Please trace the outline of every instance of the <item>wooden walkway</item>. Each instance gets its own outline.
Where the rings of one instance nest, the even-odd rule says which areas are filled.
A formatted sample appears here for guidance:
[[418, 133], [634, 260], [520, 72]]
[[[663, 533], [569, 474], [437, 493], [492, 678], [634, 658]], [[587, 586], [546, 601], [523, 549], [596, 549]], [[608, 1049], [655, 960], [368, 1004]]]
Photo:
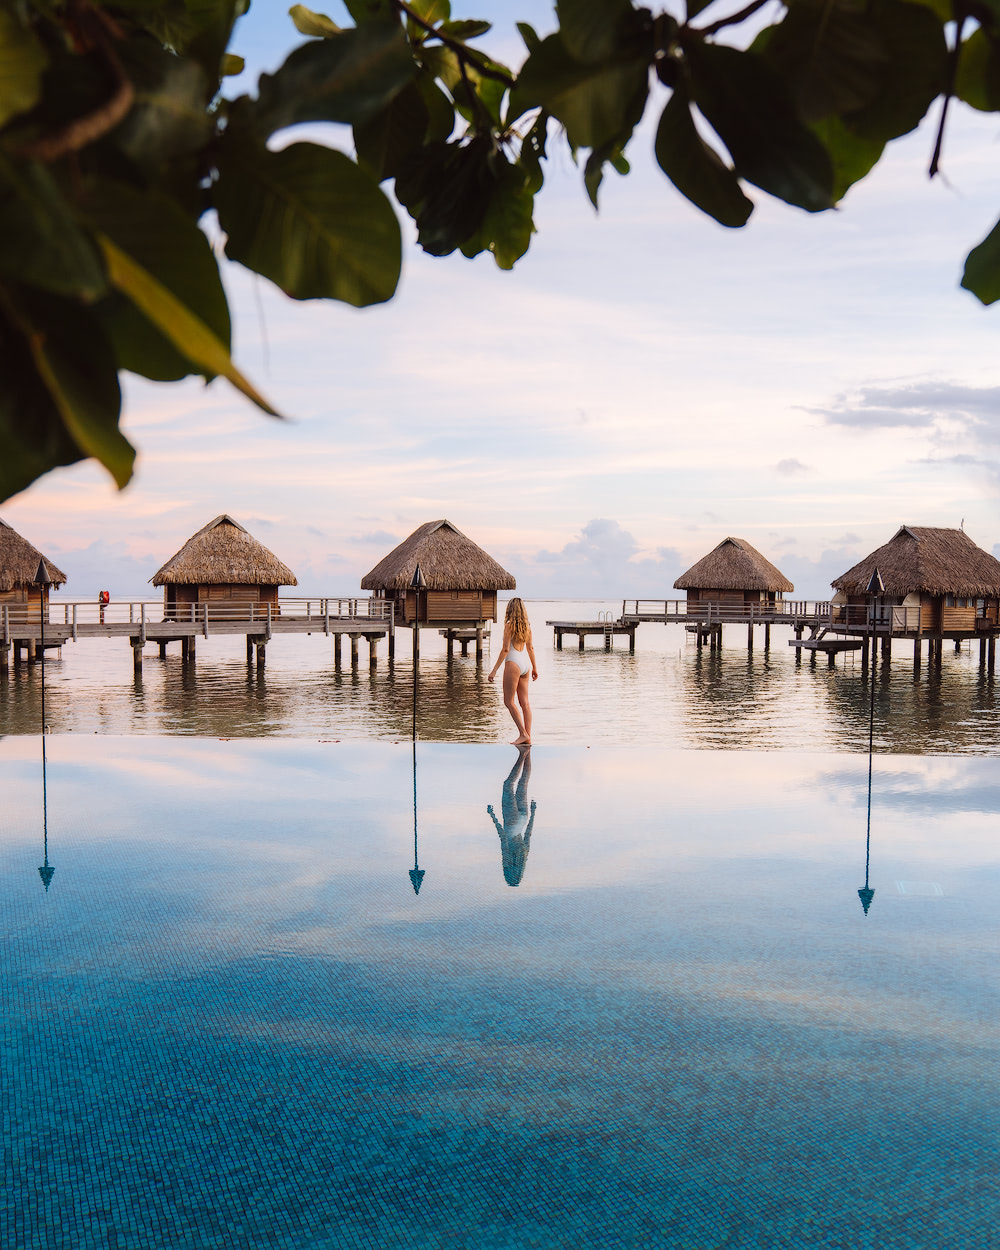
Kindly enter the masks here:
[[601, 636], [604, 640], [604, 651], [611, 651], [614, 637], [623, 635], [629, 637], [629, 653], [634, 654], [637, 623], [626, 623], [623, 621], [599, 620], [597, 621], [546, 621], [546, 625], [551, 626], [554, 632], [554, 642], [556, 649], [563, 650], [563, 638], [565, 634], [575, 635], [578, 639], [578, 649], [582, 652], [585, 648], [585, 639], [589, 636]]
[[[377, 662], [376, 643], [387, 638], [389, 659], [394, 657], [395, 627], [392, 602], [382, 598], [281, 598], [276, 605], [233, 601], [211, 601], [175, 606], [166, 615], [162, 600], [114, 602], [102, 608], [94, 602], [50, 602], [48, 619], [44, 622], [44, 643], [46, 650], [84, 639], [126, 638], [132, 646], [135, 671], [141, 672], [143, 649], [147, 643], [156, 643], [162, 657], [169, 643], [180, 642], [184, 659], [194, 659], [197, 639], [215, 636], [246, 636], [248, 663], [255, 652], [258, 666], [264, 666], [266, 643], [275, 635], [321, 633], [334, 639], [336, 666], [341, 665], [341, 641], [346, 637], [350, 642], [352, 667], [357, 668], [360, 639], [368, 641], [370, 666]], [[17, 667], [24, 653], [29, 662], [34, 660], [41, 645], [43, 631], [37, 608], [31, 612], [19, 605], [4, 605], [0, 611], [0, 671], [6, 672], [10, 653]]]

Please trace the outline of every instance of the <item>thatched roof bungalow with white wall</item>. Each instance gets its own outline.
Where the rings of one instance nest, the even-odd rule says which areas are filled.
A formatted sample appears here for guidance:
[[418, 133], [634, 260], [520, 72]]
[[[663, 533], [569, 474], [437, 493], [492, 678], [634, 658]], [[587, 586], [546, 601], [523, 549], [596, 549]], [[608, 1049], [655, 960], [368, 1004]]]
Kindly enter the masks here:
[[[361, 581], [361, 587], [395, 603], [395, 621], [407, 624], [438, 625], [444, 628], [469, 627], [497, 619], [497, 591], [516, 589], [516, 578], [447, 519], [424, 523], [382, 559]], [[411, 585], [418, 564], [427, 587], [416, 592]]]
[[875, 550], [831, 583], [837, 592], [833, 602], [866, 608], [872, 599], [867, 588], [877, 567], [885, 589], [880, 603], [906, 610], [894, 613], [897, 631], [960, 638], [996, 631], [1000, 617], [1000, 561], [979, 546], [961, 529], [903, 525], [887, 543]]
[[688, 606], [711, 603], [736, 608], [746, 605], [772, 605], [794, 589], [793, 583], [746, 540], [735, 537], [727, 537], [710, 552], [674, 581], [674, 588], [686, 591]]
[[53, 587], [58, 587], [66, 583], [66, 575], [29, 542], [0, 518], [0, 606], [9, 605], [19, 614], [28, 613], [32, 604], [36, 610], [42, 601], [48, 604], [48, 594], [35, 581], [40, 562], [44, 561]]
[[228, 514], [222, 514], [192, 536], [158, 571], [150, 580], [154, 586], [163, 586], [165, 616], [174, 616], [182, 605], [209, 603], [218, 608], [224, 605], [256, 605], [263, 608], [270, 603], [276, 610], [279, 586], [297, 586], [297, 580], [293, 572]]

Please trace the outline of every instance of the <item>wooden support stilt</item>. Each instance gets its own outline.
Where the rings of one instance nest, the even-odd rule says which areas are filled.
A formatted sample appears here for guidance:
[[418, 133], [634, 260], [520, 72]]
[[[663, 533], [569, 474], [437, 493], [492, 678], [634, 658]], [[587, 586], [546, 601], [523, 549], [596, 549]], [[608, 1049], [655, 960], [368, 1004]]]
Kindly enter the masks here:
[[8, 673], [10, 646], [10, 642], [0, 642], [0, 676], [6, 677]]
[[454, 632], [449, 628], [446, 632], [446, 655], [448, 660], [453, 659], [454, 641], [455, 637]]
[[892, 638], [891, 633], [888, 632], [883, 635], [881, 642], [881, 653], [883, 660], [888, 661], [891, 657], [891, 646]]
[[158, 648], [159, 658], [164, 659], [166, 658], [166, 654], [167, 642], [158, 642]]
[[256, 654], [256, 666], [258, 673], [264, 672], [266, 662], [266, 637], [257, 639], [255, 644]]
[[26, 648], [27, 662], [32, 665], [37, 659], [38, 647], [34, 638], [30, 638], [26, 640]]
[[249, 666], [252, 662], [253, 658], [253, 637], [248, 633], [246, 641], [246, 661]]
[[914, 678], [919, 677], [921, 669], [921, 648], [919, 639], [914, 641], [913, 652], [913, 662]]
[[954, 648], [955, 652], [959, 653], [961, 649], [961, 643], [959, 639], [955, 640]]
[[377, 637], [374, 635], [368, 635], [369, 653], [369, 667], [373, 668], [377, 666]]
[[634, 625], [629, 632], [629, 654], [635, 654], [635, 639], [636, 629]]
[[994, 673], [995, 665], [996, 641], [996, 635], [990, 635], [989, 639], [988, 648], [987, 664], [988, 670], [991, 675]]
[[351, 664], [352, 670], [357, 670], [359, 662], [359, 635], [353, 632], [350, 637], [351, 643]]
[[979, 665], [981, 668], [985, 666], [987, 649], [987, 639], [986, 635], [980, 636], [979, 645]]
[[581, 631], [578, 636], [578, 648], [580, 652], [584, 651], [585, 645], [585, 636]]
[[753, 631], [754, 627], [752, 623], [748, 623], [747, 630], [747, 648], [749, 652], [753, 652], [754, 644]]
[[334, 659], [335, 669], [340, 670], [342, 663], [342, 650], [341, 652], [342, 636], [339, 632], [333, 635], [334, 641]]
[[764, 627], [764, 647], [765, 653], [769, 651], [770, 647], [770, 632], [771, 628], [770, 623], [766, 623]]
[[[482, 624], [477, 624], [476, 635], [476, 658], [477, 664], [481, 663], [483, 659], [484, 649], [484, 634]], [[467, 653], [463, 650], [463, 655]]]
[[196, 654], [196, 640], [195, 635], [191, 634], [184, 637], [182, 641], [182, 660], [185, 662], [194, 662]]
[[134, 672], [136, 676], [141, 676], [142, 670], [143, 643], [139, 640], [130, 640], [133, 651], [133, 662]]
[[395, 653], [395, 631], [393, 627], [388, 632], [388, 659], [391, 663], [394, 659]]
[[560, 628], [555, 631], [556, 649], [561, 651], [563, 648], [563, 632]]

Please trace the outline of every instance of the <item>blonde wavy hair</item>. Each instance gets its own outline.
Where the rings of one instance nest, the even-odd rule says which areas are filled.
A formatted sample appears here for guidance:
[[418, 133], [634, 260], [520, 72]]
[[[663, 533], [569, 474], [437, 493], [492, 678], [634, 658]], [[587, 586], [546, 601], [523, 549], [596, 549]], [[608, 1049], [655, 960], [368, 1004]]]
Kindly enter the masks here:
[[505, 615], [505, 624], [510, 626], [512, 643], [520, 648], [526, 643], [531, 632], [530, 625], [523, 601], [517, 597], [513, 597], [507, 604]]

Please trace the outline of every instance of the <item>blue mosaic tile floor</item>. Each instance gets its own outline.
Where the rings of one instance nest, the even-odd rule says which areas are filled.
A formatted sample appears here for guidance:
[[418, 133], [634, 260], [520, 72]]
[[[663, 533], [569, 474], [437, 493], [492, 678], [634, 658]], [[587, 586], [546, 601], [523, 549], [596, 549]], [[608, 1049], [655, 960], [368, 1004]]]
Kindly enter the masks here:
[[[999, 1244], [996, 919], [1000, 882], [995, 761], [894, 758], [877, 764], [870, 868], [875, 897], [866, 917], [856, 891], [864, 883], [867, 761], [844, 757], [534, 749], [527, 781], [508, 748], [420, 747], [417, 779], [420, 892], [415, 895], [413, 785], [410, 746], [50, 738], [43, 816], [37, 739], [0, 740], [0, 875], [3, 887], [3, 1245], [32, 1250], [412, 1247], [499, 1250], [563, 1247], [989, 1249]], [[41, 879], [43, 820], [48, 828], [49, 890]]]

